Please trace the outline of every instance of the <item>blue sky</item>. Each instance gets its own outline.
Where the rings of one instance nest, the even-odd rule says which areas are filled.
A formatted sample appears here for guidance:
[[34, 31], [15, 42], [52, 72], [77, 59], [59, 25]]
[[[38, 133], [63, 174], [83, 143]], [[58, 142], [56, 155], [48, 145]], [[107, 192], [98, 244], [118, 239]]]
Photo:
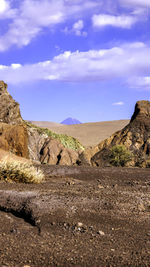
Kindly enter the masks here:
[[134, 107], [136, 100], [150, 100], [150, 0], [21, 0], [0, 0], [0, 80], [4, 80], [9, 85], [8, 90], [12, 95], [20, 104], [21, 112], [24, 119], [31, 120], [40, 120], [60, 122], [68, 117], [73, 117], [78, 119], [83, 122], [90, 122], [130, 118], [133, 112]]

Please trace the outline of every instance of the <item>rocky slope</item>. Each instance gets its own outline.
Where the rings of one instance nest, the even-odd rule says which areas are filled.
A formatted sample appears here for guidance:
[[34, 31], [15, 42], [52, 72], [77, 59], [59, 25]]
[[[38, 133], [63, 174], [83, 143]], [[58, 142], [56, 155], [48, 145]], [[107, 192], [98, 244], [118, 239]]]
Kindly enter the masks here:
[[52, 132], [47, 129], [42, 129], [31, 124], [25, 122], [22, 118], [20, 112], [19, 104], [14, 100], [7, 90], [7, 84], [0, 80], [0, 148], [6, 151], [9, 151], [19, 156], [31, 159], [32, 160], [43, 163], [62, 165], [72, 165], [78, 163], [79, 154], [78, 150], [83, 150], [82, 145], [74, 138], [63, 135], [58, 135]]
[[115, 145], [124, 145], [127, 149], [131, 151], [133, 155], [132, 161], [130, 163], [131, 166], [138, 166], [145, 167], [146, 163], [146, 162], [150, 160], [150, 102], [148, 101], [138, 101], [135, 106], [135, 110], [130, 122], [126, 127], [112, 135], [111, 137], [100, 143], [97, 147], [98, 152], [92, 157], [91, 161], [92, 165], [97, 166], [103, 166], [108, 165], [108, 155], [111, 148]]

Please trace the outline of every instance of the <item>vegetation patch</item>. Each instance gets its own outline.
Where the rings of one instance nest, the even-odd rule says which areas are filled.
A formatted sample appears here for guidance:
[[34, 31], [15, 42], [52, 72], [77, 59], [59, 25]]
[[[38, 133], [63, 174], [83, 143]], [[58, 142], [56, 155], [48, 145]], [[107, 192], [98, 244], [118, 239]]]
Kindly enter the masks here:
[[44, 181], [44, 175], [41, 170], [37, 170], [32, 164], [28, 163], [21, 162], [16, 160], [9, 159], [5, 159], [0, 162], [0, 180], [4, 180], [8, 182], [25, 183], [34, 183], [38, 184]]
[[58, 134], [53, 132], [47, 128], [42, 128], [32, 124], [28, 122], [25, 122], [27, 126], [31, 128], [36, 129], [39, 134], [42, 135], [44, 134], [48, 136], [46, 137], [51, 137], [55, 139], [58, 139], [64, 146], [64, 147], [74, 150], [84, 150], [84, 146], [75, 138], [64, 134]]
[[124, 167], [130, 160], [131, 162], [132, 156], [132, 154], [125, 146], [121, 145], [116, 145], [112, 147], [110, 151], [109, 157], [110, 163], [111, 165], [119, 167], [119, 166]]

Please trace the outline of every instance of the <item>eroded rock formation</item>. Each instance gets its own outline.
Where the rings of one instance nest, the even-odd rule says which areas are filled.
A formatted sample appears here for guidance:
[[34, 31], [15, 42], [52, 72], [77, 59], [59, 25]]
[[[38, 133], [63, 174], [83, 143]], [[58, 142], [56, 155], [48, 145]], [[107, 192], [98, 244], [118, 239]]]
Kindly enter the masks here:
[[45, 163], [53, 165], [74, 165], [79, 164], [79, 153], [70, 149], [64, 147], [59, 141], [59, 140], [51, 138], [47, 138], [40, 152], [40, 159], [41, 163]]
[[19, 104], [16, 102], [8, 92], [7, 89], [7, 84], [2, 81], [0, 81], [0, 122], [8, 123], [9, 124], [22, 124], [23, 122], [20, 112]]
[[19, 156], [23, 157], [28, 158], [28, 136], [27, 129], [24, 124], [20, 112], [19, 104], [14, 100], [7, 90], [7, 84], [2, 81], [0, 81], [0, 148], [13, 153]]
[[21, 116], [20, 111], [19, 105], [10, 95], [7, 90], [7, 84], [0, 80], [0, 149], [11, 152], [19, 156], [31, 159], [38, 162], [50, 164], [65, 165], [71, 165], [78, 164], [80, 160], [79, 159], [79, 153], [73, 150], [67, 148], [62, 145], [60, 141], [53, 138], [48, 137], [48, 135], [44, 133], [39, 132], [37, 128], [24, 122]]
[[139, 166], [144, 167], [146, 163], [150, 158], [150, 102], [148, 101], [138, 101], [135, 106], [135, 110], [130, 122], [126, 127], [112, 135], [111, 137], [105, 140], [98, 145], [97, 148], [99, 150], [91, 159], [91, 161], [92, 165], [97, 166], [104, 166], [108, 164], [108, 154], [112, 146], [117, 145], [123, 145], [132, 152], [133, 156], [132, 160], [130, 163], [131, 166]]

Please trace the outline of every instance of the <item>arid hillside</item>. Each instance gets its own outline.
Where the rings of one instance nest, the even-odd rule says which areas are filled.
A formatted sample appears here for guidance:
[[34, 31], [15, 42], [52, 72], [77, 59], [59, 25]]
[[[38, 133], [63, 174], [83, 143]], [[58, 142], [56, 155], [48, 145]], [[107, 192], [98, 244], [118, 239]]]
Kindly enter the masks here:
[[53, 131], [59, 134], [66, 134], [73, 137], [78, 139], [81, 143], [82, 144], [87, 147], [90, 146], [94, 146], [96, 145], [105, 139], [109, 137], [115, 132], [122, 129], [123, 128], [129, 123], [129, 120], [118, 120], [114, 121], [99, 122], [91, 123], [86, 123], [74, 125], [64, 125], [56, 123], [50, 122], [46, 122], [34, 121], [30, 122], [40, 127], [43, 127], [48, 128]]
[[80, 163], [79, 154], [85, 149], [75, 138], [65, 135], [57, 134], [53, 132], [48, 129], [41, 128], [24, 121], [21, 116], [19, 104], [12, 97], [7, 90], [7, 85], [4, 81], [0, 81], [0, 149], [10, 152], [18, 156], [33, 160], [37, 162], [53, 164], [60, 165], [72, 165]]

